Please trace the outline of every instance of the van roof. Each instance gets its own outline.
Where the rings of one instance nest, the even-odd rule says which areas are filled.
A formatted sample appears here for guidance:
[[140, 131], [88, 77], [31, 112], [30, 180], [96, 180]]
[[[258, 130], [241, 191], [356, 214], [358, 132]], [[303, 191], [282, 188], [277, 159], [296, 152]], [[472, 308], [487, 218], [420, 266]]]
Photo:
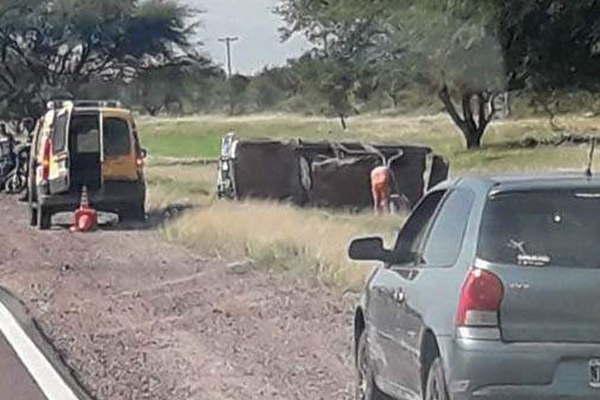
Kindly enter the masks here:
[[118, 114], [130, 114], [131, 112], [130, 110], [125, 108], [105, 107], [74, 107], [73, 110], [77, 112], [77, 111], [81, 112], [81, 111], [85, 112], [86, 111], [103, 111]]

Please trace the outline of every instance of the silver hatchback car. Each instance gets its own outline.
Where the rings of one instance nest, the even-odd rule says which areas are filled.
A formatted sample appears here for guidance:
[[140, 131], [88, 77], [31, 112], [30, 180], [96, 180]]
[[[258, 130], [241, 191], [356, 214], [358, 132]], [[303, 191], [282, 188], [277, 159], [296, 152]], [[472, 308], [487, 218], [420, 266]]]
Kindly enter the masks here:
[[353, 260], [380, 260], [384, 264], [374, 271], [355, 313], [355, 351], [358, 375], [357, 398], [366, 400], [389, 399], [465, 400], [470, 399], [600, 399], [600, 180], [581, 176], [465, 178], [439, 185], [423, 199], [406, 222], [393, 250], [386, 250], [380, 238], [358, 239], [351, 244], [349, 252]]

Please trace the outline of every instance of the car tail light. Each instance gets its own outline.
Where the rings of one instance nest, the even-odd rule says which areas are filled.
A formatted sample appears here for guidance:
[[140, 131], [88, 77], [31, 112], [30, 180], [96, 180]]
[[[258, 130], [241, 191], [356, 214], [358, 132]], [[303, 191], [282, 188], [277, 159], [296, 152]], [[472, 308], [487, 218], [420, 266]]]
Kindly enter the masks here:
[[459, 327], [497, 327], [499, 323], [499, 311], [504, 294], [504, 290], [502, 282], [496, 275], [489, 271], [477, 268], [472, 268], [468, 274], [462, 288], [456, 318], [456, 325]]
[[42, 180], [46, 182], [49, 178], [50, 172], [50, 162], [52, 155], [53, 150], [52, 147], [52, 141], [49, 139], [47, 139], [44, 144], [43, 150], [42, 167]]

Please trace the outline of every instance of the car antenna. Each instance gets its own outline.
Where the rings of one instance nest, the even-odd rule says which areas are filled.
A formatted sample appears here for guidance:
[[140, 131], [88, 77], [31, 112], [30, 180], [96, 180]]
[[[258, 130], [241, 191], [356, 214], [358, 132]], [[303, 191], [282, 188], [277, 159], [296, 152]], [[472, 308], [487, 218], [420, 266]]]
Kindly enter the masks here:
[[586, 177], [590, 178], [594, 175], [592, 171], [594, 155], [596, 143], [596, 137], [594, 136], [590, 138], [591, 142], [590, 152], [589, 154], [588, 165], [585, 173]]

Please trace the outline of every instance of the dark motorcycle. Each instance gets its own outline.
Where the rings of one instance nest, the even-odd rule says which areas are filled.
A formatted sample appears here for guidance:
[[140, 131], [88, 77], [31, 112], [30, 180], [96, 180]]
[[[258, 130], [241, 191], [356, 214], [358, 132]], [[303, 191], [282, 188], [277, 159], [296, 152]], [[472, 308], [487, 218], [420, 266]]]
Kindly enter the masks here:
[[13, 146], [13, 142], [9, 140], [4, 140], [0, 139], [0, 192], [5, 186], [5, 184], [13, 171], [16, 163], [14, 151]]
[[14, 153], [14, 164], [13, 168], [8, 175], [4, 183], [4, 189], [6, 193], [13, 194], [26, 194], [26, 190], [28, 186], [27, 182], [29, 169], [29, 159], [31, 148], [31, 144], [25, 143], [16, 146]]

